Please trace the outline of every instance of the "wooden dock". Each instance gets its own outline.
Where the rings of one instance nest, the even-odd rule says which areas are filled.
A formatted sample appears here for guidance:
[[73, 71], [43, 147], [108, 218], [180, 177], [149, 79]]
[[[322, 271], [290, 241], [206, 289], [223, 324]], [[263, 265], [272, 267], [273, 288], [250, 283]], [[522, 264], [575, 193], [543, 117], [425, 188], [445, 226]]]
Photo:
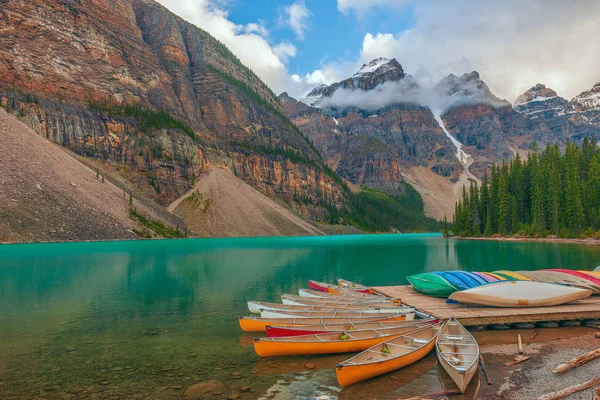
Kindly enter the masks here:
[[371, 288], [376, 291], [393, 298], [400, 298], [404, 304], [411, 306], [420, 311], [441, 319], [455, 317], [464, 325], [477, 325], [506, 324], [530, 322], [555, 321], [589, 320], [600, 319], [600, 296], [593, 296], [587, 299], [560, 306], [548, 307], [518, 308], [499, 308], [470, 306], [458, 304], [447, 304], [444, 299], [427, 296], [416, 292], [409, 286], [384, 286]]

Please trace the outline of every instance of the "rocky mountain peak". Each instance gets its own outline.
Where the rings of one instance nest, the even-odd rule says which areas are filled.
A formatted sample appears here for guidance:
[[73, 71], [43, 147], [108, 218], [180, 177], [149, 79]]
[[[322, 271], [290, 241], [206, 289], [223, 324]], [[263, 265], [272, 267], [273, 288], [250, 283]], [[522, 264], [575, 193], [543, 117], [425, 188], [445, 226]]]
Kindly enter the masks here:
[[418, 85], [412, 76], [406, 75], [400, 63], [395, 59], [382, 58], [375, 59], [370, 62], [363, 65], [358, 72], [351, 77], [339, 82], [337, 82], [329, 86], [325, 85], [321, 85], [315, 88], [304, 98], [299, 100], [308, 105], [318, 107], [322, 100], [327, 97], [332, 97], [336, 90], [341, 89], [370, 91], [374, 89], [378, 86], [390, 82], [403, 82], [398, 89], [404, 92], [411, 92], [418, 89]]
[[467, 100], [479, 102], [505, 102], [494, 95], [486, 84], [481, 78], [477, 71], [463, 74], [459, 77], [453, 74], [451, 74], [442, 79], [433, 89], [441, 96], [447, 96], [453, 98], [452, 103]]
[[353, 78], [360, 78], [364, 77], [368, 75], [376, 75], [388, 73], [391, 71], [395, 72], [394, 76], [401, 78], [405, 77], [405, 74], [402, 67], [396, 59], [389, 59], [381, 57], [363, 65], [358, 72], [353, 75]]
[[295, 101], [287, 92], [283, 92], [278, 96], [278, 100], [283, 104], [284, 104], [291, 101]]
[[554, 90], [545, 86], [544, 84], [539, 83], [534, 86], [525, 92], [516, 99], [514, 110], [527, 116], [532, 120], [540, 118], [548, 121], [557, 119], [567, 117], [572, 108], [566, 100], [558, 95]]
[[546, 99], [553, 98], [558, 96], [556, 92], [550, 88], [547, 87], [543, 84], [539, 83], [534, 86], [519, 96], [515, 102], [515, 105], [523, 104], [534, 100], [539, 101]]
[[574, 109], [582, 113], [583, 116], [591, 123], [600, 126], [600, 81], [590, 89], [583, 92], [570, 101]]

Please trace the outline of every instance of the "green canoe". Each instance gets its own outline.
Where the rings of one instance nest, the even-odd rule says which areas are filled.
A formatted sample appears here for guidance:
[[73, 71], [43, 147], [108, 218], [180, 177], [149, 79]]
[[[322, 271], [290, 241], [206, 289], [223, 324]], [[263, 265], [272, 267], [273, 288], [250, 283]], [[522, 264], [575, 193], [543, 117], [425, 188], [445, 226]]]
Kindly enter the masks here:
[[498, 275], [504, 278], [509, 281], [515, 281], [520, 280], [513, 276], [506, 274], [500, 271], [495, 271], [494, 274]]
[[444, 278], [438, 275], [431, 273], [424, 273], [406, 277], [411, 285], [417, 292], [431, 296], [440, 297], [447, 297], [458, 290], [454, 285]]

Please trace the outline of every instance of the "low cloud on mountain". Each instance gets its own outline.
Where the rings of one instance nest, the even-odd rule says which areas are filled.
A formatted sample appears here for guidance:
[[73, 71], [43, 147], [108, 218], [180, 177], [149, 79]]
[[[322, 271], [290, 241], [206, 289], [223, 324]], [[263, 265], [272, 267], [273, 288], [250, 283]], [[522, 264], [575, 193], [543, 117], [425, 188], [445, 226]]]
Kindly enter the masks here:
[[326, 97], [319, 102], [318, 106], [322, 108], [335, 108], [339, 109], [355, 107], [364, 110], [371, 111], [397, 103], [410, 103], [424, 105], [441, 113], [451, 105], [479, 103], [487, 103], [497, 107], [507, 104], [491, 96], [474, 81], [460, 83], [459, 92], [451, 93], [438, 87], [422, 87], [416, 88], [412, 85], [414, 81], [412, 77], [408, 77], [400, 81], [383, 83], [372, 90], [352, 89], [341, 88], [336, 90], [331, 97]]

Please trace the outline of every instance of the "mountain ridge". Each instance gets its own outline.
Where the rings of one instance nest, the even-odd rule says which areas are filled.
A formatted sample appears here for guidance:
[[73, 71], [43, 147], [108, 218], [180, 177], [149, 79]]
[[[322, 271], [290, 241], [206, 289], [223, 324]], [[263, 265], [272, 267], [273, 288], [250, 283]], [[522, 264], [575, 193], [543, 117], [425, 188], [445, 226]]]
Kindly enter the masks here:
[[[307, 108], [298, 107], [288, 98], [283, 103], [290, 117], [313, 142], [338, 173], [354, 184], [366, 184], [379, 189], [391, 191], [398, 182], [408, 176], [415, 182], [417, 168], [425, 168], [456, 186], [450, 193], [438, 193], [451, 198], [442, 201], [445, 209], [440, 209], [439, 202], [429, 194], [440, 190], [437, 178], [420, 179], [418, 186], [422, 196], [430, 196], [431, 211], [439, 218], [454, 211], [447, 206], [457, 200], [461, 192], [460, 186], [468, 185], [470, 181], [477, 181], [492, 164], [510, 160], [518, 153], [523, 156], [537, 145], [542, 146], [546, 143], [557, 143], [563, 147], [569, 140], [577, 142], [588, 136], [600, 136], [600, 124], [594, 124], [596, 100], [594, 88], [579, 103], [579, 108], [589, 113], [591, 119], [576, 109], [574, 105], [543, 85], [537, 85], [519, 97], [515, 105], [495, 95], [475, 71], [458, 76], [450, 74], [430, 89], [422, 88], [417, 84], [411, 86], [412, 94], [406, 95], [400, 86], [390, 86], [410, 77], [395, 59], [379, 58], [363, 65], [351, 78], [312, 90], [306, 99], [299, 99]], [[380, 154], [376, 169], [372, 171], [357, 159], [355, 152], [349, 151], [351, 142], [358, 142], [357, 136], [379, 141], [380, 147], [387, 150], [385, 157]], [[400, 142], [385, 139], [398, 115], [391, 115], [390, 110], [404, 109], [402, 124], [415, 119], [420, 123], [409, 144], [405, 136]], [[371, 85], [356, 81], [355, 77], [362, 77], [364, 71], [369, 75], [390, 64], [398, 71], [402, 71], [402, 77], [370, 79]], [[388, 103], [380, 102], [377, 107], [365, 100], [361, 108], [360, 100], [369, 95], [380, 98], [385, 95]], [[435, 143], [435, 148], [416, 153], [416, 158], [409, 155], [426, 142]], [[449, 141], [439, 136], [433, 137], [423, 133], [428, 129], [447, 133]], [[397, 172], [401, 179], [383, 176], [380, 169]], [[416, 117], [419, 108], [433, 118]], [[350, 171], [344, 168], [347, 164], [355, 166]], [[389, 120], [387, 124], [381, 124], [382, 117]], [[408, 144], [408, 153], [401, 151]], [[454, 153], [462, 155], [452, 159]], [[357, 101], [349, 101], [353, 96]], [[327, 115], [336, 122], [328, 120]]]

